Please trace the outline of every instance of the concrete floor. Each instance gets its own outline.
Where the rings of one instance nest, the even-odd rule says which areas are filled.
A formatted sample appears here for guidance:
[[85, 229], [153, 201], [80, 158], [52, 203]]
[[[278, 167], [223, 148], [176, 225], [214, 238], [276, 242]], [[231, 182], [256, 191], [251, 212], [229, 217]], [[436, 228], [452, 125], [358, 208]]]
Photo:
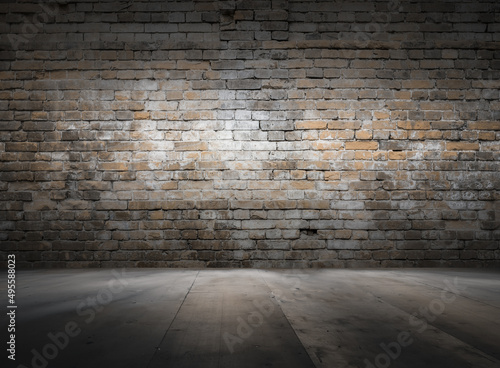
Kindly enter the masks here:
[[[91, 367], [148, 368], [171, 367], [284, 367], [288, 368], [379, 367], [475, 367], [500, 367], [500, 271], [440, 269], [370, 270], [191, 270], [128, 269], [124, 270], [61, 270], [21, 271], [17, 273], [16, 362], [8, 361], [7, 367], [53, 367], [70, 368]], [[7, 305], [6, 278], [4, 273], [0, 289], [3, 305]], [[2, 331], [7, 331], [6, 314], [2, 313]]]

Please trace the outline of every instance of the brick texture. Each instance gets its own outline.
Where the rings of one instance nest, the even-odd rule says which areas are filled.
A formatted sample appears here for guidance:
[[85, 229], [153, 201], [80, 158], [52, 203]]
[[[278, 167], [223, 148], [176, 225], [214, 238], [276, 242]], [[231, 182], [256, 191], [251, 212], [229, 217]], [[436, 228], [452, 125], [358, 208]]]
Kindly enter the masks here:
[[0, 259], [5, 265], [7, 254], [16, 253], [19, 267], [359, 267], [440, 266], [500, 266], [500, 8], [497, 0], [410, 1], [406, 0], [352, 1], [237, 0], [233, 1], [28, 1], [2, 1], [0, 7]]

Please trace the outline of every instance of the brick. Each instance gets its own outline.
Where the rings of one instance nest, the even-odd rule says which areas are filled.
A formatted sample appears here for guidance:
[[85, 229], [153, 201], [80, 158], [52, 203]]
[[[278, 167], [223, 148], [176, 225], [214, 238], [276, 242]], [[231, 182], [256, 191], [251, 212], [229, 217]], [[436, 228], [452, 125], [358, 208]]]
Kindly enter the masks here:
[[262, 87], [262, 83], [260, 80], [252, 79], [241, 79], [237, 80], [231, 80], [227, 81], [227, 87], [228, 89], [237, 90], [252, 90], [259, 89]]
[[149, 112], [139, 111], [141, 112], [135, 111], [134, 114], [133, 118], [136, 120], [145, 120], [150, 118], [150, 114]]
[[78, 189], [81, 190], [111, 190], [111, 183], [103, 181], [82, 181], [78, 183]]
[[479, 149], [479, 143], [467, 142], [447, 142], [446, 145], [446, 149], [452, 151], [478, 151]]
[[297, 205], [296, 201], [288, 200], [279, 200], [275, 201], [268, 201], [264, 202], [264, 208], [267, 209], [291, 209], [296, 208]]
[[197, 201], [196, 204], [196, 208], [201, 209], [211, 209], [216, 210], [227, 209], [228, 207], [228, 202], [225, 200], [213, 200], [211, 201]]
[[275, 226], [272, 222], [263, 220], [245, 220], [241, 222], [241, 228], [244, 229], [271, 229], [275, 227]]
[[301, 249], [299, 250], [308, 249], [325, 249], [326, 247], [326, 241], [324, 240], [306, 240], [298, 239], [293, 241], [292, 242], [292, 249]]
[[260, 123], [260, 128], [263, 130], [268, 130], [273, 131], [282, 130], [287, 131], [294, 130], [294, 127], [293, 122], [289, 121], [264, 121]]
[[195, 70], [207, 70], [210, 66], [209, 62], [203, 62], [179, 60], [178, 62], [177, 60], [177, 69], [182, 70], [182, 69]]
[[500, 122], [490, 121], [479, 121], [477, 122], [472, 122], [468, 123], [468, 125], [469, 129], [474, 130], [500, 130]]
[[297, 129], [326, 129], [327, 125], [327, 123], [322, 121], [300, 121], [295, 123], [296, 130]]
[[129, 165], [127, 163], [111, 162], [101, 162], [99, 165], [100, 169], [106, 171], [126, 171], [129, 169]]
[[384, 230], [408, 230], [411, 226], [410, 222], [399, 220], [391, 220], [389, 221], [381, 221], [378, 226], [379, 229]]
[[365, 142], [346, 142], [345, 145], [345, 149], [348, 150], [377, 150], [378, 148], [378, 142], [373, 142], [375, 141], [367, 142], [369, 141]]
[[408, 89], [430, 89], [434, 88], [434, 81], [428, 80], [409, 80], [407, 81], [403, 81], [402, 83], [402, 87]]
[[174, 146], [176, 151], [204, 151], [208, 150], [208, 144], [205, 142], [175, 142]]
[[337, 150], [341, 148], [342, 147], [342, 143], [340, 142], [332, 142], [327, 141], [325, 142], [313, 142], [311, 145], [312, 149], [317, 150], [325, 151], [326, 150]]
[[61, 171], [63, 168], [63, 163], [61, 162], [35, 162], [30, 164], [30, 170], [35, 171]]
[[297, 169], [302, 170], [329, 170], [330, 168], [330, 164], [329, 162], [319, 161], [300, 161], [298, 162], [297, 163]]
[[127, 202], [125, 201], [100, 201], [96, 203], [95, 208], [97, 210], [109, 211], [110, 210], [126, 210], [127, 208]]
[[18, 142], [14, 143], [10, 142], [6, 142], [8, 143], [5, 143], [5, 151], [10, 152], [8, 151], [17, 152], [34, 152], [38, 151], [38, 144], [34, 142]]
[[430, 122], [422, 121], [399, 121], [397, 124], [398, 128], [409, 130], [426, 130], [431, 129], [431, 125]]
[[262, 209], [263, 207], [263, 202], [261, 201], [230, 201], [230, 208], [233, 209]]

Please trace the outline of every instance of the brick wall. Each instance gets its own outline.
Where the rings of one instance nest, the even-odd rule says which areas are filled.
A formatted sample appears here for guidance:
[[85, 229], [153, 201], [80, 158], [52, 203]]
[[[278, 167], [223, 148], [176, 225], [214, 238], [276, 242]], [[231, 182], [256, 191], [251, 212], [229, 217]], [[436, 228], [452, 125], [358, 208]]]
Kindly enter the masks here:
[[0, 259], [15, 251], [19, 267], [96, 267], [145, 266], [201, 267], [500, 266], [500, 4], [494, 0], [268, 1], [118, 1], [29, 0], [0, 2], [1, 57], [0, 64]]

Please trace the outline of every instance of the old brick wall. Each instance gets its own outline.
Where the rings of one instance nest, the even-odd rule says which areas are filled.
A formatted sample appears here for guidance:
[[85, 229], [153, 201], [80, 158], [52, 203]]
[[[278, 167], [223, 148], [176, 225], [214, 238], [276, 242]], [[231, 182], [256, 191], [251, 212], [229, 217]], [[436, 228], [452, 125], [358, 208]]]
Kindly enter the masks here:
[[0, 67], [0, 221], [1, 260], [14, 251], [20, 267], [190, 266], [198, 267], [500, 266], [500, 2], [493, 0], [254, 1], [169, 1], [25, 0], [0, 3], [1, 56]]

